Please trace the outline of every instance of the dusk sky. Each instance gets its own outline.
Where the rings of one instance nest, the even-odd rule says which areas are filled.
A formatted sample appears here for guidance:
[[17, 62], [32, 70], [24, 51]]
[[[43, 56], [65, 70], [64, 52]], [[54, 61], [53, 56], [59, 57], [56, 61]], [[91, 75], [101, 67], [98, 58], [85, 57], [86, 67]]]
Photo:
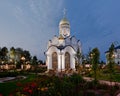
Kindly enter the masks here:
[[71, 29], [71, 35], [74, 36], [81, 41], [82, 45], [82, 50], [84, 54], [88, 54], [89, 48], [93, 48], [98, 47], [101, 53], [101, 59], [105, 61], [105, 53], [104, 53], [110, 46], [113, 41], [117, 47], [118, 44], [119, 46], [120, 36], [120, 0], [0, 0], [0, 47], [4, 47], [5, 46], [9, 48], [13, 46], [16, 48], [19, 47], [24, 49], [29, 50], [32, 55], [36, 55], [39, 59], [45, 60], [44, 52], [46, 51], [48, 39], [49, 41], [54, 35], [58, 35], [59, 31], [58, 25], [63, 16], [63, 10], [65, 7], [67, 11], [66, 16], [68, 19], [70, 23]]

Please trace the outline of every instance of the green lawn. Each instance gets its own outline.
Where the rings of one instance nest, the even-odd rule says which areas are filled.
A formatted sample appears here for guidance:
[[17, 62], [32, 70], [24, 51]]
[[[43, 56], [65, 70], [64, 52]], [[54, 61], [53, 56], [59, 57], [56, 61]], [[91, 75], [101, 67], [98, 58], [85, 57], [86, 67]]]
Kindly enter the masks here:
[[35, 76], [33, 73], [32, 75], [28, 75], [26, 79], [22, 80], [14, 81], [4, 83], [0, 83], [0, 93], [4, 94], [2, 95], [4, 96], [8, 96], [8, 94], [9, 94], [15, 90], [17, 88], [16, 83], [19, 82], [23, 83], [28, 82], [34, 80]]
[[[4, 95], [2, 96], [8, 96], [9, 93], [10, 95], [10, 93], [15, 91], [16, 87], [17, 89], [18, 87], [16, 84], [19, 82], [24, 83], [32, 81], [34, 81], [35, 78], [36, 80], [36, 75], [34, 74], [25, 75], [27, 76], [27, 78], [23, 80], [21, 80], [8, 82], [4, 83], [0, 83], [0, 93]], [[108, 73], [100, 72], [99, 76], [98, 74], [98, 79], [101, 80], [108, 80], [109, 82], [109, 74]], [[120, 82], [120, 74], [114, 74], [113, 77], [114, 77], [113, 81]], [[91, 76], [92, 77], [93, 77], [92, 73]], [[41, 78], [40, 76], [39, 79]], [[57, 83], [58, 85], [58, 82]]]
[[[50, 95], [49, 96], [57, 96], [59, 95], [57, 94], [62, 94], [58, 96], [68, 96], [71, 94], [71, 96], [75, 96], [76, 93], [77, 94], [84, 94], [84, 91], [87, 90], [94, 89], [94, 86], [92, 82], [87, 82], [82, 79], [81, 75], [77, 74], [77, 75], [75, 74], [69, 77], [60, 78], [58, 77], [53, 76], [51, 77], [43, 75], [41, 75], [37, 77], [36, 76], [35, 74], [29, 74], [31, 75], [27, 75], [27, 78], [23, 80], [14, 81], [12, 82], [0, 83], [0, 93], [4, 95], [2, 96], [9, 96], [8, 94], [12, 93], [16, 93], [15, 90], [19, 88], [19, 92], [23, 92], [22, 90], [27, 86], [27, 87], [32, 88], [29, 86], [33, 84], [29, 83], [32, 81], [34, 85], [36, 82], [37, 86], [36, 88], [33, 88], [34, 96], [41, 96], [39, 95], [42, 94], [46, 94], [50, 93], [55, 95]], [[109, 80], [109, 75], [107, 74], [101, 74], [103, 75], [98, 78], [104, 80]], [[100, 87], [98, 83], [98, 87], [99, 89], [103, 89], [106, 91], [109, 88], [107, 87], [103, 87], [107, 85], [100, 85]], [[115, 79], [114, 81], [120, 81], [120, 74], [116, 74], [114, 75]], [[20, 82], [24, 85], [26, 86], [18, 87], [17, 85], [16, 85], [19, 81]], [[47, 91], [42, 91], [43, 89], [46, 90], [43, 88], [47, 88]], [[61, 95], [63, 94], [70, 94], [68, 95]], [[20, 91], [21, 87], [23, 89]], [[83, 96], [85, 95], [81, 95], [79, 96]], [[92, 95], [90, 96], [94, 96], [96, 95]], [[48, 96], [48, 95], [43, 95], [46, 96]], [[115, 90], [114, 93], [116, 90], [115, 88]], [[93, 91], [92, 93], [94, 93]], [[21, 96], [20, 94], [19, 96]], [[107, 89], [105, 89], [106, 88], [107, 88]], [[40, 91], [40, 94], [39, 93]], [[41, 95], [42, 96], [44, 96], [42, 95]], [[76, 95], [77, 96], [79, 95]]]
[[[99, 78], [97, 79], [104, 80], [110, 81], [109, 76], [109, 74], [103, 74], [97, 77]], [[111, 81], [120, 82], [120, 74], [114, 74], [113, 76], [113, 80]]]
[[[97, 76], [98, 79], [101, 80], [105, 80], [110, 81], [110, 76], [108, 72], [103, 70], [99, 70]], [[112, 81], [119, 82], [120, 82], [120, 73], [115, 73], [114, 72]], [[92, 71], [87, 74], [84, 76], [91, 77], [93, 78], [93, 72]]]

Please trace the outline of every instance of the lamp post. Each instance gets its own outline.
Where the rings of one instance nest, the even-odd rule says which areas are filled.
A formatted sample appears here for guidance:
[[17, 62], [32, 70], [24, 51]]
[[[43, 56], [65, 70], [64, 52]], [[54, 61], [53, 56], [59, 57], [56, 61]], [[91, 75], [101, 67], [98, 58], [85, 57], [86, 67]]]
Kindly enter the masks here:
[[93, 58], [95, 54], [94, 53], [90, 53], [90, 62], [92, 65], [93, 61], [94, 58]]
[[2, 61], [2, 66], [4, 63], [4, 61]]
[[116, 54], [114, 54], [112, 55], [113, 61], [115, 63]]
[[4, 61], [2, 59], [2, 69], [4, 69]]
[[23, 62], [24, 65], [25, 58], [26, 57], [21, 57], [21, 59]]
[[83, 71], [85, 71], [85, 70], [86, 58], [84, 58], [83, 61]]

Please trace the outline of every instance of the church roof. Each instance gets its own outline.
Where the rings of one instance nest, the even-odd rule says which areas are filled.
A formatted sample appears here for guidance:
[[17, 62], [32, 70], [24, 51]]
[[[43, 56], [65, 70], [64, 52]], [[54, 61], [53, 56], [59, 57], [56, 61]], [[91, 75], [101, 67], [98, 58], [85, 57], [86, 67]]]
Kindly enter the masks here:
[[[117, 46], [114, 48], [115, 50], [120, 49], [120, 45], [118, 46]], [[106, 53], [110, 52], [108, 51], [104, 52]]]
[[114, 48], [115, 49], [120, 49], [120, 45]]
[[64, 38], [60, 33], [59, 39], [64, 39]]
[[67, 46], [57, 46], [57, 48], [61, 50], [65, 48]]
[[53, 45], [49, 47], [46, 51], [46, 52], [53, 46], [60, 50], [62, 50], [69, 46], [70, 47], [75, 51], [76, 50], [72, 47], [74, 46], [69, 45], [61, 46], [57, 46]]

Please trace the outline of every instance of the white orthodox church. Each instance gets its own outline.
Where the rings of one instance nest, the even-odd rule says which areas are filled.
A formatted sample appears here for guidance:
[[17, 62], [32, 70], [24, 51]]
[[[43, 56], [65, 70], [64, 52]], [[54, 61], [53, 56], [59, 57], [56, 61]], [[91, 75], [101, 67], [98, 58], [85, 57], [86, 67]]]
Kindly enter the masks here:
[[75, 64], [77, 50], [79, 49], [80, 53], [81, 51], [81, 42], [74, 37], [76, 36], [71, 36], [70, 33], [71, 33], [70, 30], [70, 24], [66, 17], [64, 16], [61, 20], [59, 24], [59, 36], [55, 36], [50, 40], [48, 42], [47, 49], [45, 53], [46, 55], [46, 63], [48, 71], [50, 70], [54, 70], [56, 73], [56, 71], [59, 72], [63, 71], [70, 70], [76, 71]]

